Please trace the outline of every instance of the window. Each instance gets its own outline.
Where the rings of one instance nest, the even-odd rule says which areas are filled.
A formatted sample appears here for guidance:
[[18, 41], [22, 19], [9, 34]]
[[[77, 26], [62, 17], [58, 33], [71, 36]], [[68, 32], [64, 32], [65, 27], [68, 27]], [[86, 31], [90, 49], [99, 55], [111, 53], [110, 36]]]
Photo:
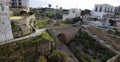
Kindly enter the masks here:
[[21, 3], [18, 4], [21, 6]]
[[107, 12], [107, 7], [105, 7], [105, 12]]
[[111, 8], [111, 12], [114, 12], [112, 10], [114, 9]]
[[110, 12], [110, 7], [109, 7], [107, 12]]
[[98, 9], [96, 6], [95, 10], [97, 13], [97, 9]]
[[101, 6], [99, 12], [102, 12], [102, 8]]
[[72, 13], [75, 13], [75, 10], [73, 10]]

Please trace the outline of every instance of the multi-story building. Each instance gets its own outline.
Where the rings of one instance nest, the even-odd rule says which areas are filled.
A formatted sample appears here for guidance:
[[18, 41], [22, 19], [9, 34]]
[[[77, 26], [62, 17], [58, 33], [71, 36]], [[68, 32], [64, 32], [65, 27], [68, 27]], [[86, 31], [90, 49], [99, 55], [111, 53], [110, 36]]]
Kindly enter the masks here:
[[107, 4], [96, 4], [94, 9], [92, 13], [92, 17], [94, 18], [103, 19], [104, 16], [107, 15], [114, 15], [114, 13], [115, 7], [111, 5]]
[[11, 7], [17, 7], [28, 8], [29, 4], [29, 0], [11, 0]]
[[5, 41], [12, 39], [13, 39], [13, 36], [11, 26], [9, 15], [9, 1], [7, 0], [0, 0], [0, 42]]
[[[81, 10], [80, 9], [70, 9], [68, 11], [67, 10], [65, 11], [67, 14], [65, 14], [63, 15], [63, 20], [65, 20], [65, 19], [71, 19], [71, 18], [80, 17]], [[66, 11], [67, 11], [67, 12]]]
[[10, 0], [10, 11], [11, 11], [10, 15], [20, 15], [20, 12], [23, 11], [29, 12], [29, 0]]
[[120, 12], [120, 6], [116, 7], [115, 6], [115, 11], [118, 12]]

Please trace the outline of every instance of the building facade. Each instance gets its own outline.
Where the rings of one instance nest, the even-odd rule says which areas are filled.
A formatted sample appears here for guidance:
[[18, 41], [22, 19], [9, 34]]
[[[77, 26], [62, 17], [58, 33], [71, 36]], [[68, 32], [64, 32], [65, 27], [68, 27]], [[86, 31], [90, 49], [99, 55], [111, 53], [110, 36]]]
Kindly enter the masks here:
[[80, 17], [81, 10], [79, 9], [70, 9], [65, 13], [68, 13], [63, 15], [63, 20], [70, 19], [77, 17]]
[[102, 18], [106, 15], [114, 15], [115, 7], [111, 5], [107, 4], [99, 4], [95, 5], [95, 7], [92, 13], [92, 17], [95, 18], [100, 19], [104, 19]]
[[120, 6], [116, 7], [115, 6], [115, 11], [118, 12], [120, 12]]
[[7, 41], [14, 38], [13, 37], [11, 26], [9, 14], [9, 4], [8, 0], [0, 0], [0, 42], [5, 41]]
[[29, 0], [10, 0], [10, 11], [11, 11], [10, 15], [20, 15], [20, 12], [23, 11], [29, 12], [30, 11], [29, 8]]
[[29, 0], [11, 0], [11, 7], [17, 7], [28, 8], [29, 6]]

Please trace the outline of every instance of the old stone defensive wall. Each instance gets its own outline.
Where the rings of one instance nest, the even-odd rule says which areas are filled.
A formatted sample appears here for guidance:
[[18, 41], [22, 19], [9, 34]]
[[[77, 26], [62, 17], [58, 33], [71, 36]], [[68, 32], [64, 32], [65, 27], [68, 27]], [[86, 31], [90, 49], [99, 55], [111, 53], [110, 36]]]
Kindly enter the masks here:
[[62, 27], [64, 28], [58, 28], [52, 29], [48, 29], [48, 32], [52, 34], [53, 36], [53, 34], [57, 37], [59, 37], [60, 34], [62, 36], [66, 38], [64, 40], [66, 41], [64, 43], [68, 44], [71, 39], [73, 39], [79, 30], [81, 28], [77, 27], [64, 27], [66, 28]]
[[[107, 33], [109, 32], [109, 29], [102, 28], [98, 27], [90, 26], [85, 26], [87, 27], [83, 27], [98, 37], [105, 41], [105, 43], [109, 44], [110, 45], [116, 49], [116, 50], [120, 51], [120, 37]], [[120, 60], [120, 53], [118, 53], [118, 54], [107, 61], [108, 62], [119, 62]]]
[[87, 26], [86, 29], [93, 33], [93, 34], [97, 36], [105, 41], [107, 41], [105, 42], [111, 45], [111, 46], [118, 50], [120, 50], [120, 37], [113, 35], [108, 33], [109, 30], [107, 29], [101, 28], [99, 27]]

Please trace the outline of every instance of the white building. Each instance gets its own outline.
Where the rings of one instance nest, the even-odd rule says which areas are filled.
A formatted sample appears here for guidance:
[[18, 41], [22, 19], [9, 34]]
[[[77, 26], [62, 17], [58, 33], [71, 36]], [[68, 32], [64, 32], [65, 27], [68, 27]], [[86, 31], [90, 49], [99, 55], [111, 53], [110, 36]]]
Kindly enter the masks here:
[[114, 13], [115, 7], [107, 4], [96, 4], [93, 12], [92, 13], [92, 18], [104, 19], [102, 18], [106, 15], [114, 15]]
[[9, 5], [8, 0], [0, 0], [0, 42], [5, 41], [12, 39], [13, 39], [13, 36], [11, 26], [9, 15]]
[[80, 17], [81, 10], [79, 9], [69, 9], [67, 14], [64, 14], [63, 16], [63, 20], [69, 19], [77, 17]]
[[11, 0], [11, 7], [17, 7], [28, 8], [29, 6], [29, 0]]

